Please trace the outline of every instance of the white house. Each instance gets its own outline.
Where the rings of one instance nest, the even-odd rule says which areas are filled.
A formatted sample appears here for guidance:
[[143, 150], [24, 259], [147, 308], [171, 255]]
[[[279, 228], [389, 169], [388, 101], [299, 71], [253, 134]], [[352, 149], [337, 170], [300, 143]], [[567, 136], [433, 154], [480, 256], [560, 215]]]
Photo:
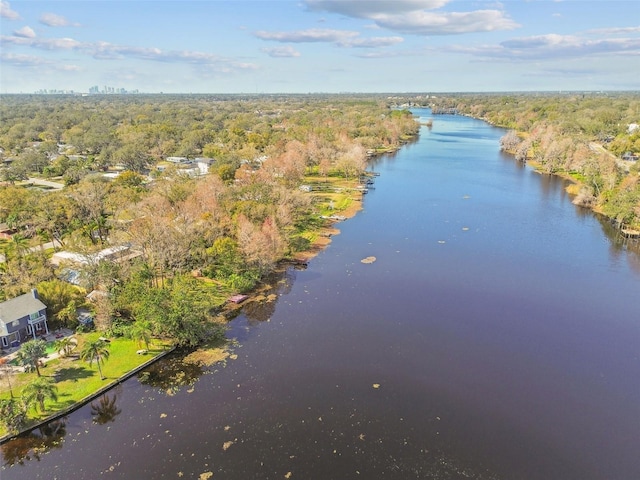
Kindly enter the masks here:
[[191, 162], [185, 157], [173, 156], [169, 157], [166, 157], [166, 161], [171, 163], [178, 164], [186, 164]]
[[209, 170], [211, 166], [215, 161], [215, 159], [211, 158], [201, 157], [197, 157], [195, 161], [200, 172], [200, 175], [205, 175], [209, 173]]

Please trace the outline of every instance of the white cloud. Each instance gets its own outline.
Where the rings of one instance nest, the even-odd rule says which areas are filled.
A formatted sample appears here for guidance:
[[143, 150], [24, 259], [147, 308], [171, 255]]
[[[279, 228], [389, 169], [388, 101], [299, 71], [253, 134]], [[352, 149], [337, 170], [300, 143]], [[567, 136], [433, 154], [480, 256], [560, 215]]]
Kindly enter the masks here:
[[62, 16], [52, 13], [44, 13], [39, 20], [42, 24], [52, 27], [57, 27], [72, 26], [76, 27], [80, 24], [70, 22], [69, 20]]
[[622, 38], [591, 40], [571, 35], [546, 34], [535, 36], [516, 38], [503, 42], [498, 45], [489, 45], [469, 47], [459, 46], [448, 47], [449, 52], [465, 53], [480, 57], [516, 61], [539, 60], [550, 60], [580, 58], [588, 56], [618, 54], [640, 56], [640, 39]]
[[640, 26], [633, 27], [618, 27], [597, 29], [593, 29], [586, 32], [587, 34], [608, 35], [631, 34], [640, 33]]
[[41, 70], [50, 71], [52, 70], [69, 72], [70, 71], [74, 72], [83, 70], [82, 68], [76, 65], [64, 64], [59, 64], [50, 60], [40, 57], [21, 54], [5, 53], [0, 54], [0, 61], [5, 64], [21, 67], [35, 67]]
[[30, 67], [50, 64], [51, 62], [40, 57], [4, 52], [0, 55], [0, 59], [3, 63], [10, 64], [20, 66], [25, 66]]
[[361, 38], [357, 38], [351, 39], [344, 41], [337, 42], [337, 45], [344, 47], [363, 48], [376, 48], [390, 46], [395, 45], [404, 41], [405, 40], [401, 37], [394, 36], [396, 37], [383, 37]]
[[403, 37], [382, 37], [360, 38], [358, 32], [342, 30], [318, 29], [308, 29], [291, 32], [275, 32], [259, 31], [255, 33], [256, 37], [265, 40], [290, 43], [333, 43], [338, 46], [352, 48], [376, 48], [390, 46], [403, 42]]
[[14, 35], [20, 37], [29, 38], [33, 38], [37, 37], [33, 29], [27, 26], [25, 26], [18, 30], [14, 31]]
[[[379, 27], [403, 33], [419, 35], [446, 35], [514, 29], [521, 26], [506, 16], [502, 10], [496, 9], [477, 10], [468, 12], [438, 12], [428, 11], [437, 9], [447, 4], [450, 0], [393, 0], [383, 1], [369, 0], [355, 1], [333, 0], [305, 0], [305, 4], [311, 9], [325, 11], [374, 21]], [[501, 9], [501, 4], [496, 5]]]
[[289, 46], [279, 46], [281, 47], [264, 48], [260, 50], [272, 57], [279, 58], [284, 58], [299, 57], [301, 52], [296, 51], [293, 47]]
[[478, 10], [471, 12], [435, 13], [427, 12], [413, 12], [409, 14], [397, 15], [388, 15], [380, 14], [372, 18], [381, 27], [404, 33], [423, 35], [444, 35], [494, 31], [499, 30], [508, 30], [517, 28], [519, 25], [508, 18], [501, 12], [496, 10]]
[[85, 70], [81, 67], [76, 65], [70, 65], [66, 64], [68, 65], [61, 65], [57, 67], [55, 67], [59, 70], [67, 72], [76, 72]]
[[27, 46], [44, 50], [68, 50], [77, 49], [84, 45], [80, 42], [69, 38], [35, 38], [15, 36], [0, 36], [0, 44], [12, 45]]
[[11, 20], [16, 20], [20, 19], [20, 15], [16, 11], [12, 10], [9, 2], [2, 0], [0, 3], [0, 17], [5, 18]]
[[255, 36], [261, 39], [282, 42], [298, 43], [321, 42], [336, 42], [345, 41], [351, 38], [358, 36], [359, 32], [341, 30], [319, 29], [309, 29], [290, 32], [275, 32], [259, 31], [255, 33]]
[[42, 50], [54, 51], [59, 50], [69, 50], [90, 56], [97, 60], [109, 60], [127, 58], [132, 58], [150, 61], [187, 64], [202, 66], [213, 72], [222, 72], [227, 73], [245, 70], [254, 70], [258, 68], [256, 64], [242, 62], [208, 53], [193, 51], [167, 51], [156, 48], [138, 47], [113, 44], [106, 42], [82, 42], [69, 38], [28, 38], [16, 36], [0, 36], [0, 44], [8, 46], [13, 45], [30, 47]]

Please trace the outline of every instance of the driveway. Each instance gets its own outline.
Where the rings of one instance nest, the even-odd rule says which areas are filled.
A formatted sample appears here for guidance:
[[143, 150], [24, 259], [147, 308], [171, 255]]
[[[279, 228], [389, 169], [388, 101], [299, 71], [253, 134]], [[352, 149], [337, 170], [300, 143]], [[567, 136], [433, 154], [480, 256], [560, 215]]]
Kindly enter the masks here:
[[40, 185], [45, 186], [59, 190], [64, 188], [64, 184], [47, 180], [42, 179], [33, 177], [29, 177], [27, 181], [32, 184]]

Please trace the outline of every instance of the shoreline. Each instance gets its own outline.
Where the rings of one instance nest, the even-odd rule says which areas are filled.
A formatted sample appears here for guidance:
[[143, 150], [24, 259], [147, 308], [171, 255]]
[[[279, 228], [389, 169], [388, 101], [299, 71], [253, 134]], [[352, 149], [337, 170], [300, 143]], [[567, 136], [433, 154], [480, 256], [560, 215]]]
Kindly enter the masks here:
[[162, 352], [132, 370], [127, 372], [117, 379], [113, 380], [108, 384], [71, 405], [54, 413], [47, 417], [36, 422], [15, 433], [6, 434], [0, 438], [0, 446], [23, 434], [27, 433], [65, 416], [82, 407], [101, 395], [109, 391], [145, 368], [171, 353], [175, 351], [176, 347], [173, 347], [168, 350]]
[[360, 192], [359, 197], [352, 202], [353, 203], [339, 213], [345, 219], [340, 221], [336, 220], [332, 221], [327, 225], [323, 227], [319, 230], [317, 238], [312, 242], [308, 249], [297, 253], [292, 256], [293, 261], [297, 263], [306, 263], [314, 258], [330, 244], [332, 237], [341, 233], [340, 229], [335, 225], [352, 218], [363, 209], [362, 203], [364, 194]]
[[[306, 251], [297, 252], [289, 259], [283, 259], [279, 264], [284, 266], [300, 264], [305, 265], [314, 258], [330, 244], [333, 236], [340, 234], [340, 229], [335, 225], [352, 218], [363, 209], [362, 201], [364, 194], [356, 191], [357, 196], [348, 207], [340, 211], [341, 220], [331, 220], [318, 231], [318, 235]], [[140, 371], [175, 351], [175, 347], [161, 353], [135, 368], [127, 372], [120, 377], [73, 404], [48, 416], [14, 433], [6, 434], [0, 438], [0, 445], [63, 417], [84, 406], [99, 396], [107, 392], [128, 379]], [[230, 302], [225, 303], [218, 316], [224, 318], [227, 323], [247, 304], [261, 297], [266, 284], [261, 283], [249, 292], [247, 300], [237, 304]]]

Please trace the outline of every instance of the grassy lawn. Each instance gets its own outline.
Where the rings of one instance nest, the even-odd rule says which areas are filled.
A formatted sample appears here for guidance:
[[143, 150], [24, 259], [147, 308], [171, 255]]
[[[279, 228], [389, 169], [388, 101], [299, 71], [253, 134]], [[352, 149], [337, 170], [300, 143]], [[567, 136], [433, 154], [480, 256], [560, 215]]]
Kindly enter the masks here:
[[348, 209], [354, 201], [361, 198], [361, 193], [355, 190], [358, 183], [357, 178], [353, 178], [347, 179], [343, 177], [337, 177], [333, 176], [323, 177], [315, 175], [306, 175], [303, 182], [314, 189], [312, 195], [316, 200], [321, 215], [325, 215], [338, 214]]
[[[125, 338], [112, 338], [109, 344], [110, 357], [101, 366], [105, 379], [101, 380], [95, 360], [91, 366], [86, 362], [78, 359], [77, 355], [64, 358], [57, 358], [48, 360], [45, 366], [40, 368], [42, 376], [49, 377], [56, 381], [58, 401], [45, 401], [45, 413], [33, 408], [28, 412], [30, 422], [34, 423], [55, 413], [73, 405], [124, 375], [157, 355], [161, 354], [169, 348], [169, 344], [155, 339], [149, 346], [149, 351], [145, 354], [137, 354], [138, 349], [144, 348], [133, 341]], [[13, 374], [10, 379], [14, 397], [19, 397], [23, 388], [36, 378], [38, 374], [34, 372]], [[78, 339], [78, 347], [73, 353], [78, 354], [86, 342], [97, 339], [101, 334], [95, 332], [87, 334], [78, 334], [74, 336]], [[0, 399], [10, 399], [9, 383], [4, 372], [0, 381]], [[7, 433], [0, 425], [0, 437]]]

